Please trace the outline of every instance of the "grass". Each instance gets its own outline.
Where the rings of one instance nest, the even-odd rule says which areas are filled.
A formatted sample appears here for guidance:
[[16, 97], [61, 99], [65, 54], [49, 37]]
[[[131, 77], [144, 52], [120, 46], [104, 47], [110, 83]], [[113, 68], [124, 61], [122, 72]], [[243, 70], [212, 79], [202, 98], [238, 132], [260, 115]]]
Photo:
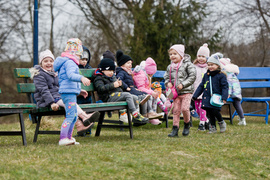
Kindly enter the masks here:
[[[270, 179], [270, 133], [269, 125], [265, 124], [263, 118], [247, 117], [247, 127], [239, 126], [235, 117], [233, 126], [227, 120], [227, 130], [225, 133], [209, 134], [197, 131], [198, 124], [198, 120], [194, 121], [189, 137], [169, 138], [166, 136], [171, 132], [172, 122], [170, 119], [169, 129], [165, 128], [165, 123], [156, 127], [150, 124], [139, 127], [134, 127], [134, 139], [130, 140], [128, 130], [121, 131], [117, 129], [102, 129], [100, 137], [94, 137], [95, 127], [92, 131], [93, 134], [89, 137], [76, 138], [80, 145], [76, 146], [60, 147], [58, 145], [59, 135], [39, 135], [37, 143], [32, 143], [35, 126], [29, 120], [25, 120], [27, 140], [28, 145], [26, 147], [22, 146], [21, 136], [0, 136], [0, 150], [1, 154], [0, 165], [0, 179], [102, 179], [196, 179]], [[62, 123], [63, 117], [47, 118], [42, 125], [43, 128], [54, 129], [58, 129]], [[0, 124], [0, 130], [19, 130], [19, 123], [12, 124]], [[183, 122], [181, 119], [180, 128], [180, 135], [183, 127]]]

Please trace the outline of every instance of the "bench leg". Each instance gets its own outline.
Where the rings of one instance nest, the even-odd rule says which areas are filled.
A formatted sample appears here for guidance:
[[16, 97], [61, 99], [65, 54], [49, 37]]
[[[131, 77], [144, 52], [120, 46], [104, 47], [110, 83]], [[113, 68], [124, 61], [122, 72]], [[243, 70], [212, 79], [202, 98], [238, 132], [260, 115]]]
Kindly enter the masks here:
[[269, 103], [266, 101], [265, 100], [266, 106], [266, 114], [265, 123], [268, 124], [269, 108]]
[[26, 136], [24, 123], [23, 114], [21, 113], [19, 113], [19, 117], [21, 130], [23, 145], [26, 146], [27, 146]]
[[129, 114], [130, 114], [129, 108], [127, 108], [128, 120], [129, 126], [130, 138], [133, 139], [133, 135], [132, 122], [131, 118]]
[[99, 136], [100, 134], [101, 129], [105, 114], [105, 111], [101, 111], [103, 112], [100, 112], [100, 115], [97, 128], [96, 131], [95, 136]]
[[33, 141], [34, 143], [37, 142], [37, 139], [39, 131], [40, 124], [42, 116], [38, 116], [37, 120], [36, 124], [37, 123], [35, 132]]

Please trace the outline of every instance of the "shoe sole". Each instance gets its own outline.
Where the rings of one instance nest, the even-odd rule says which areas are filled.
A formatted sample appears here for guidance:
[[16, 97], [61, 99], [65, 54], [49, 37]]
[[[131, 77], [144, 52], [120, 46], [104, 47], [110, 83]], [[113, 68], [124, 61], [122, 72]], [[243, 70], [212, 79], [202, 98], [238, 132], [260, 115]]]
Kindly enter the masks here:
[[97, 111], [93, 113], [92, 116], [84, 121], [83, 120], [83, 125], [86, 127], [90, 125], [91, 123], [96, 121], [96, 119], [98, 119], [100, 115], [101, 114]]
[[148, 117], [149, 120], [154, 119], [159, 119], [163, 117], [162, 115], [158, 115], [154, 116]]
[[151, 95], [147, 95], [140, 103], [140, 105], [143, 105], [150, 99]]

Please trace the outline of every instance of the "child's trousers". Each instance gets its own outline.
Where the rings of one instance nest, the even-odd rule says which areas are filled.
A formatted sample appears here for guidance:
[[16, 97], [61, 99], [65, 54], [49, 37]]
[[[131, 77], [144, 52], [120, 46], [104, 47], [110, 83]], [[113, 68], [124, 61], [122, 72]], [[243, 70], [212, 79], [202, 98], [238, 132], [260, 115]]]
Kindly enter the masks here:
[[207, 115], [210, 119], [210, 123], [211, 125], [216, 127], [216, 118], [218, 121], [219, 122], [223, 121], [222, 114], [221, 116], [220, 109], [210, 108], [206, 108]]
[[183, 94], [178, 96], [174, 101], [173, 116], [173, 126], [175, 126], [179, 127], [180, 117], [181, 111], [183, 114], [184, 122], [187, 123], [190, 121], [190, 106], [192, 95], [193, 94], [188, 93], [187, 94]]
[[61, 98], [63, 101], [65, 105], [66, 117], [62, 124], [61, 129], [60, 136], [60, 140], [66, 138], [70, 138], [71, 140], [74, 127], [75, 124], [78, 116], [77, 113], [77, 102], [76, 104], [77, 99], [77, 95], [75, 94], [61, 94]]
[[131, 112], [132, 113], [139, 110], [139, 104], [138, 97], [135, 95], [133, 95], [128, 92], [114, 92], [116, 93], [112, 93], [109, 97], [108, 102], [113, 102], [126, 101]]
[[206, 112], [205, 110], [201, 108], [202, 100], [203, 99], [197, 99], [196, 101], [195, 99], [195, 103], [194, 101], [196, 111], [199, 115], [200, 119], [200, 121], [207, 121]]

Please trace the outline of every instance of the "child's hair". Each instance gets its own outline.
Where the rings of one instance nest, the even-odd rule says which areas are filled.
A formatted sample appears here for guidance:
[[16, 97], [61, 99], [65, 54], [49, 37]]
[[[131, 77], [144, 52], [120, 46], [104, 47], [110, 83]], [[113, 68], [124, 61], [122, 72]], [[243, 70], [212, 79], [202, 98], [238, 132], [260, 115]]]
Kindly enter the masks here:
[[47, 49], [47, 50], [41, 52], [39, 58], [39, 63], [41, 64], [44, 58], [45, 59], [47, 57], [49, 57], [53, 60], [55, 60], [54, 56], [51, 51]]

